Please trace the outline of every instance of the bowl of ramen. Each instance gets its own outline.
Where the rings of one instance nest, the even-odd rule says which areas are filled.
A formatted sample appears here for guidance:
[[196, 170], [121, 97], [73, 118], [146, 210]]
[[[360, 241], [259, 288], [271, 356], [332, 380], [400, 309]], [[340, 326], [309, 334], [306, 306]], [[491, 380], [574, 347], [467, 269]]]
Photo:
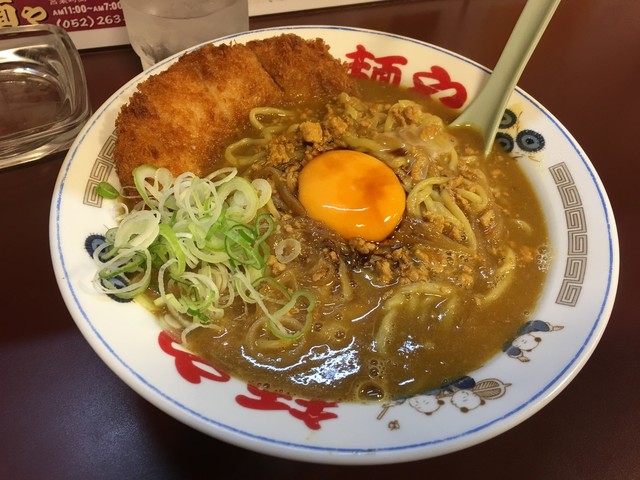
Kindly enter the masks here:
[[551, 401], [584, 366], [606, 327], [617, 287], [619, 254], [615, 222], [604, 188], [586, 154], [559, 121], [532, 97], [518, 88], [511, 97], [490, 154], [485, 157], [478, 132], [447, 126], [478, 92], [488, 75], [487, 69], [459, 55], [423, 42], [382, 32], [342, 27], [307, 26], [246, 32], [203, 45], [164, 61], [126, 84], [97, 111], [72, 146], [60, 172], [53, 197], [50, 226], [52, 260], [62, 295], [79, 329], [104, 362], [135, 391], [173, 417], [220, 440], [269, 455], [312, 462], [343, 464], [383, 464], [428, 458], [472, 446], [512, 428]]

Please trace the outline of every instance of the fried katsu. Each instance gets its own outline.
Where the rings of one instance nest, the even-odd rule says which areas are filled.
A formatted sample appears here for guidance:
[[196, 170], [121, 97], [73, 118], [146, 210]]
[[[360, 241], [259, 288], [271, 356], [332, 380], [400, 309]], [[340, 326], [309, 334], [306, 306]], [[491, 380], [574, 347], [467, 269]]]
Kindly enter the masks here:
[[150, 77], [139, 85], [127, 104], [123, 106], [116, 120], [116, 141], [114, 153], [117, 173], [122, 185], [132, 185], [132, 170], [145, 163], [170, 169], [174, 175], [189, 171], [202, 176], [216, 169], [226, 146], [233, 141], [248, 122], [249, 111], [254, 107], [292, 105], [302, 99], [316, 98], [321, 100], [342, 92], [354, 93], [356, 88], [353, 79], [349, 76], [346, 64], [333, 57], [322, 39], [306, 40], [290, 33], [274, 37], [241, 44], [213, 46], [207, 45], [184, 55], [166, 70]]

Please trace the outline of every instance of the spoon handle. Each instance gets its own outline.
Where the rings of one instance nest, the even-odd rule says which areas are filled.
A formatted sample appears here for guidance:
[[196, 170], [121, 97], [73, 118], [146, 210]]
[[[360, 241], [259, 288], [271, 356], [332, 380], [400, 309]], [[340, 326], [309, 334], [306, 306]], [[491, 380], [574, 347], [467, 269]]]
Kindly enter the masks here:
[[483, 136], [485, 149], [485, 157], [491, 150], [496, 132], [508, 101], [531, 55], [548, 24], [560, 0], [528, 0], [491, 75], [480, 92], [465, 110], [452, 122], [450, 126], [470, 126], [479, 130]]

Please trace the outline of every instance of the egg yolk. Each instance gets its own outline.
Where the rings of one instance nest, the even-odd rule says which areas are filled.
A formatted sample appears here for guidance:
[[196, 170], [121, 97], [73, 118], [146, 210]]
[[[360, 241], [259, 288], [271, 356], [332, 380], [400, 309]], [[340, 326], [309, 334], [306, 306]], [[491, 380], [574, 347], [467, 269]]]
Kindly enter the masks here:
[[321, 154], [310, 161], [300, 172], [298, 185], [300, 201], [307, 211], [308, 216], [323, 223], [346, 238], [360, 237], [366, 240], [379, 241], [389, 236], [401, 219], [406, 205], [406, 194], [396, 175], [386, 164], [371, 156], [360, 152], [345, 150], [335, 150]]

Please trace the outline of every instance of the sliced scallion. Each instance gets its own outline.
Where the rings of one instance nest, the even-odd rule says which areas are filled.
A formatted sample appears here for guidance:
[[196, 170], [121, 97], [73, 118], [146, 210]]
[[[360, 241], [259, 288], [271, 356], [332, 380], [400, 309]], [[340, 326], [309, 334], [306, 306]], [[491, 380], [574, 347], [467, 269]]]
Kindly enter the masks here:
[[[269, 330], [277, 338], [286, 342], [295, 341], [309, 330], [315, 306], [315, 297], [306, 290], [290, 291], [274, 279], [264, 275], [270, 252], [267, 241], [275, 229], [275, 222], [267, 207], [271, 202], [271, 186], [267, 180], [257, 179], [250, 182], [238, 176], [235, 168], [221, 169], [202, 179], [188, 172], [174, 178], [170, 170], [144, 165], [135, 169], [133, 173], [135, 187], [143, 201], [130, 211], [123, 209], [119, 225], [106, 231], [104, 244], [95, 249], [93, 257], [98, 268], [95, 283], [101, 291], [123, 298], [133, 298], [145, 292], [151, 285], [158, 296], [153, 302], [154, 307], [164, 307], [186, 331], [191, 331], [193, 325], [210, 325], [223, 317], [224, 313], [237, 299], [257, 306], [266, 316]], [[127, 286], [111, 280], [124, 277], [129, 280]], [[192, 324], [184, 323], [190, 317]]]
[[107, 199], [117, 199], [120, 195], [119, 191], [111, 184], [105, 181], [98, 182], [96, 189], [96, 193], [100, 196]]

